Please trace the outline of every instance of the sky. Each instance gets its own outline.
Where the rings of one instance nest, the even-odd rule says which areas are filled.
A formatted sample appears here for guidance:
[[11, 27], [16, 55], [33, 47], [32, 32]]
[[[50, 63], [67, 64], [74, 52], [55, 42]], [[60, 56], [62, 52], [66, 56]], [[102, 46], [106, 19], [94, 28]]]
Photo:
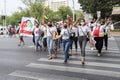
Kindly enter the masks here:
[[5, 14], [5, 9], [4, 5], [5, 1], [6, 1], [6, 14], [9, 15], [13, 15], [11, 14], [17, 11], [19, 11], [18, 7], [26, 8], [24, 7], [26, 7], [21, 1], [21, 0], [0, 0], [0, 15], [1, 15]]
[[[80, 10], [80, 3], [79, 5], [78, 0], [74, 0], [74, 4], [76, 6], [74, 6], [76, 10]], [[68, 2], [70, 7], [73, 8], [73, 1], [72, 3], [73, 0], [67, 0], [70, 2]]]
[[[21, 0], [0, 0], [0, 15], [4, 15], [5, 13], [5, 9], [4, 5], [5, 1], [6, 1], [6, 15], [11, 15], [15, 12], [20, 10], [17, 8], [22, 7], [23, 9], [27, 7], [21, 2]], [[75, 9], [79, 10], [79, 8], [80, 8], [78, 3], [76, 2], [79, 0], [74, 0], [75, 2]], [[72, 9], [73, 5], [72, 0], [69, 0], [69, 7], [70, 5]]]

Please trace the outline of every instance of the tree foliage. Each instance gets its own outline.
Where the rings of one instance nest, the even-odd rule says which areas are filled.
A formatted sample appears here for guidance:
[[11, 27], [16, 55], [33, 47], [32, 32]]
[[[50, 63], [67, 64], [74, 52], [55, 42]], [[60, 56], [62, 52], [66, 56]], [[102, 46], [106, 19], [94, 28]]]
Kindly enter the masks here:
[[70, 7], [61, 6], [58, 10], [59, 10], [60, 15], [64, 22], [67, 18], [67, 16], [68, 14], [71, 18], [72, 16], [72, 9], [71, 11]]
[[[42, 20], [45, 15], [47, 18], [46, 20], [49, 21], [63, 21], [61, 20], [65, 21], [67, 19], [67, 15], [70, 15], [68, 16], [72, 17], [72, 10], [68, 7], [62, 6], [57, 10], [59, 11], [55, 11], [55, 12], [48, 7], [50, 6], [46, 7], [46, 11], [45, 12], [45, 7], [43, 5], [42, 0], [21, 0], [27, 7], [28, 8], [24, 9], [20, 7], [19, 6], [19, 10], [18, 12], [14, 12], [11, 16], [7, 16], [6, 21], [7, 25], [11, 25], [15, 26], [13, 25], [18, 25], [18, 24], [21, 20], [22, 17], [32, 17], [36, 18], [40, 21]], [[77, 11], [76, 13], [77, 17], [81, 17], [84, 15], [81, 15], [81, 12]], [[0, 18], [0, 25], [2, 25], [2, 21]]]
[[97, 14], [97, 11], [101, 11], [101, 17], [104, 18], [110, 16], [112, 11], [113, 5], [118, 4], [120, 4], [120, 0], [78, 0], [78, 1], [81, 5], [83, 10], [87, 13], [91, 13], [95, 18]]

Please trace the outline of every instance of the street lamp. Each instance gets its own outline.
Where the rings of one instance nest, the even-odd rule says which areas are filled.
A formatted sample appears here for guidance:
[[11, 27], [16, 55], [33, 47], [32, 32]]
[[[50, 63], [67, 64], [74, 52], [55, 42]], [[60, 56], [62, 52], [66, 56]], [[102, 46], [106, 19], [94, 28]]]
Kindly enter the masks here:
[[4, 22], [3, 23], [5, 24], [3, 24], [6, 28], [6, 0], [4, 0], [4, 19], [3, 17]]
[[75, 21], [75, 7], [74, 0], [72, 0], [73, 4], [73, 21]]

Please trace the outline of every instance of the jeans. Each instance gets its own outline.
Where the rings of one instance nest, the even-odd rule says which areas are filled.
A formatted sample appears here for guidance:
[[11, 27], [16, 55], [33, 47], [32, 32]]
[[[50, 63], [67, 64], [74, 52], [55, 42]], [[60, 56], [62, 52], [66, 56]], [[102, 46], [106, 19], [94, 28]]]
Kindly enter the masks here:
[[42, 46], [42, 41], [41, 43], [42, 39], [40, 38], [43, 38], [39, 36], [35, 36], [35, 44], [37, 49], [39, 47], [37, 46]]
[[63, 38], [62, 43], [63, 48], [65, 59], [66, 61], [69, 57], [68, 51], [69, 51], [70, 40], [68, 39], [64, 40]]
[[54, 42], [52, 37], [47, 37], [47, 44], [49, 55], [53, 54], [55, 52], [54, 49]]
[[56, 43], [57, 49], [60, 49], [60, 43], [61, 39], [60, 38], [56, 40]]

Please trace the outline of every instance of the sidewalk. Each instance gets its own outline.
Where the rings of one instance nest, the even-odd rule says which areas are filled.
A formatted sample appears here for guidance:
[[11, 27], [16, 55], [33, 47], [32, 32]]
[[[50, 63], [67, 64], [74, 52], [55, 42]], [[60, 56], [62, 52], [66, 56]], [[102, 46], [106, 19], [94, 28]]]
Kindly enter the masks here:
[[[8, 35], [0, 35], [0, 38], [7, 38], [11, 36]], [[19, 35], [17, 34], [15, 34], [14, 37], [19, 37]]]
[[120, 36], [120, 32], [110, 32], [110, 35], [113, 36]]

